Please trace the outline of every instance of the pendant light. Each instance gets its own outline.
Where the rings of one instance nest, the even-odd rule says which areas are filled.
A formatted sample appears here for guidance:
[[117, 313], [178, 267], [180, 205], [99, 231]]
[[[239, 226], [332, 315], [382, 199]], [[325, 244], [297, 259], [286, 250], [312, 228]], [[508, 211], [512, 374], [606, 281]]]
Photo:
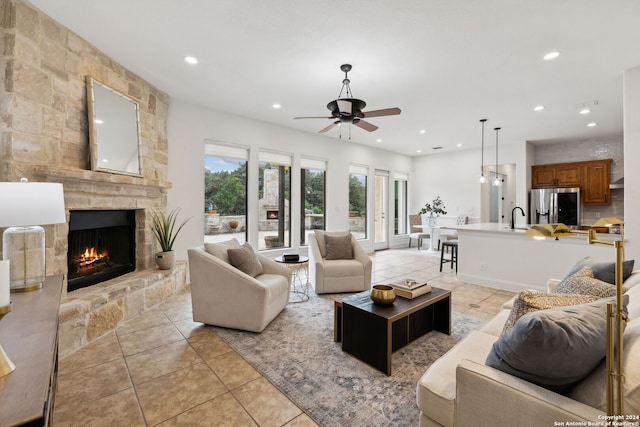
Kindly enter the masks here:
[[481, 119], [480, 121], [482, 125], [481, 142], [481, 174], [479, 180], [480, 183], [483, 184], [487, 182], [487, 179], [484, 173], [484, 126], [487, 119]]
[[496, 160], [495, 165], [496, 173], [495, 171], [496, 176], [494, 182], [493, 180], [493, 185], [495, 186], [499, 186], [501, 185], [501, 181], [498, 175], [498, 133], [501, 128], [499, 127], [493, 128], [496, 132]]

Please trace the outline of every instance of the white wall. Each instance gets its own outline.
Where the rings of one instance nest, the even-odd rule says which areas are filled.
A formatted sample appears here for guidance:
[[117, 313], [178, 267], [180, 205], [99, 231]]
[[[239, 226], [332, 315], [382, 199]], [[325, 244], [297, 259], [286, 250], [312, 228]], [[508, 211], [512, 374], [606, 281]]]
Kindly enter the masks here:
[[[301, 155], [328, 160], [326, 203], [326, 229], [331, 230], [343, 230], [348, 228], [348, 168], [350, 163], [369, 166], [368, 207], [373, 212], [374, 169], [388, 170], [393, 178], [394, 172], [410, 173], [412, 162], [410, 157], [323, 136], [311, 134], [242, 117], [215, 111], [192, 105], [176, 100], [170, 102], [168, 127], [169, 151], [169, 180], [174, 185], [168, 194], [168, 208], [181, 207], [181, 217], [192, 217], [175, 243], [177, 259], [186, 259], [186, 249], [202, 244], [204, 225], [204, 141], [211, 140], [243, 145], [250, 147], [250, 158], [248, 176], [248, 224], [257, 224], [258, 200], [258, 153], [261, 148], [293, 155], [292, 194], [299, 194], [299, 166]], [[373, 215], [368, 216], [369, 239], [361, 242], [366, 251], [373, 251]], [[292, 212], [300, 212], [300, 199], [292, 196]], [[249, 242], [257, 248], [257, 236], [249, 225]], [[299, 217], [292, 214], [292, 230], [299, 230]], [[389, 234], [391, 246], [397, 246], [400, 239], [394, 239], [392, 229]], [[294, 231], [292, 245], [296, 250], [300, 240]], [[393, 183], [391, 178], [390, 196]]]
[[627, 259], [636, 259], [636, 269], [640, 269], [640, 215], [640, 169], [637, 164], [640, 157], [640, 66], [624, 71], [623, 93], [624, 119], [623, 129], [624, 133], [624, 169], [625, 179], [624, 200], [625, 238], [628, 242], [625, 247]]
[[[438, 195], [443, 199], [449, 216], [465, 215], [478, 218], [481, 214], [481, 186], [479, 182], [481, 157], [480, 149], [469, 149], [459, 151], [447, 152], [414, 158], [414, 162], [410, 193], [410, 212], [416, 212]], [[500, 145], [499, 154], [499, 165], [515, 164], [515, 178], [510, 176], [509, 185], [515, 185], [515, 205], [522, 207], [526, 210], [528, 196], [526, 143], [516, 144]], [[495, 153], [495, 146], [485, 146], [485, 161], [493, 156], [489, 153]], [[505, 215], [511, 215], [509, 210]], [[491, 166], [491, 171], [496, 168]], [[501, 167], [500, 172], [505, 172]], [[485, 182], [485, 186], [491, 185]]]

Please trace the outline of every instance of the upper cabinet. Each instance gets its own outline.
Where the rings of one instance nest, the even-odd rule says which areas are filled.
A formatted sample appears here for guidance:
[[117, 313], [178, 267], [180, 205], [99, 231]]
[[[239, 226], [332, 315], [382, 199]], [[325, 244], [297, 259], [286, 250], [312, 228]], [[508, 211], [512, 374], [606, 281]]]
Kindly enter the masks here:
[[611, 159], [585, 163], [583, 170], [584, 174], [583, 183], [583, 203], [605, 204], [610, 202], [610, 165]]
[[610, 169], [611, 159], [544, 165], [538, 165], [532, 166], [531, 172], [532, 180], [532, 188], [557, 187], [582, 187], [583, 202], [589, 204], [605, 204], [610, 202], [610, 192], [609, 188], [610, 178]]

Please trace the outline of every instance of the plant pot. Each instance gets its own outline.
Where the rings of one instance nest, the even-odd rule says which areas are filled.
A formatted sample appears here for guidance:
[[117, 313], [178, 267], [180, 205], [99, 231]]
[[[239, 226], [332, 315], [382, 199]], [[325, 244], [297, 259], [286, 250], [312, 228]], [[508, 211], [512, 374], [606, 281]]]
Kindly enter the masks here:
[[175, 251], [168, 251], [166, 252], [160, 252], [156, 253], [155, 258], [158, 268], [164, 270], [168, 270], [172, 269], [175, 265]]
[[428, 218], [428, 225], [431, 226], [435, 226], [437, 221], [437, 216], [433, 215], [430, 215]]

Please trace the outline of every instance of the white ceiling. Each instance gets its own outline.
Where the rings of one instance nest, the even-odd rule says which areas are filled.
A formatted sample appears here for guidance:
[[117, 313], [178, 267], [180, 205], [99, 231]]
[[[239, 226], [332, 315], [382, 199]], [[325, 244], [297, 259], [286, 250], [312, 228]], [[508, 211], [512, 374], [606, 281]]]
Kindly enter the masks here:
[[[175, 99], [314, 133], [331, 123], [328, 119], [292, 120], [296, 116], [328, 116], [327, 103], [338, 97], [344, 75], [339, 68], [344, 62], [354, 65], [349, 75], [353, 96], [368, 102], [365, 111], [393, 107], [402, 108], [402, 115], [367, 119], [381, 129], [371, 133], [352, 126], [351, 141], [411, 155], [430, 154], [434, 146], [457, 150], [480, 145], [480, 118], [487, 118], [486, 143], [495, 141], [494, 127], [500, 126], [500, 144], [526, 141], [555, 142], [622, 133], [622, 71], [640, 65], [640, 1], [636, 0], [283, 0], [118, 0], [98, 1], [76, 0], [30, 0], [34, 5]], [[545, 62], [541, 56], [553, 50], [561, 53], [557, 59]], [[199, 59], [199, 65], [188, 65], [182, 59], [189, 54]], [[593, 110], [587, 117], [577, 114], [583, 104]], [[326, 135], [339, 138], [339, 126]], [[539, 104], [546, 106], [540, 113], [532, 110]], [[272, 108], [273, 102], [283, 105], [278, 111]], [[342, 127], [344, 141], [349, 130]], [[598, 126], [586, 127], [593, 120]]]

